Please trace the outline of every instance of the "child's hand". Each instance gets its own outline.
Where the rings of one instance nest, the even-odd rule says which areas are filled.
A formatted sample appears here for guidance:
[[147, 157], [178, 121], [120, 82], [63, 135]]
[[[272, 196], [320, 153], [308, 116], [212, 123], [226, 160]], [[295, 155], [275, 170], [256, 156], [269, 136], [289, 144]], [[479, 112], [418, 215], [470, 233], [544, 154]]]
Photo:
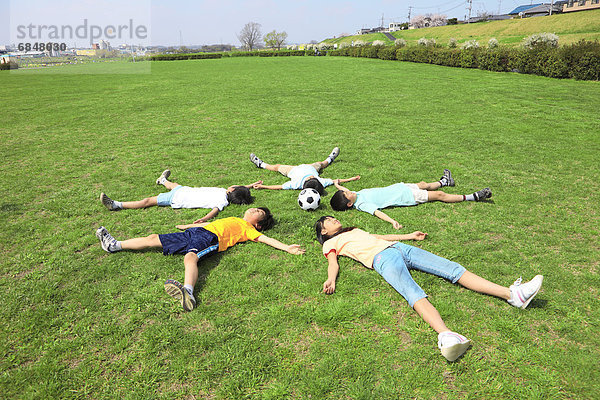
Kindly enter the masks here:
[[334, 293], [335, 289], [335, 281], [330, 279], [329, 279], [323, 283], [323, 292], [327, 294], [331, 294]]
[[182, 230], [184, 230], [188, 228], [188, 225], [186, 224], [179, 224], [181, 225], [176, 225], [176, 228]]
[[293, 245], [289, 245], [286, 251], [291, 254], [295, 254], [297, 255], [304, 254], [305, 252], [305, 251], [300, 245], [294, 244]]
[[263, 183], [263, 180], [258, 180], [260, 181], [257, 181], [249, 185], [250, 186], [253, 188], [255, 188], [256, 185], [259, 185]]
[[393, 220], [392, 223], [393, 227], [398, 230], [402, 228], [402, 225], [398, 222], [395, 220]]
[[425, 239], [427, 235], [427, 233], [424, 233], [420, 231], [416, 231], [411, 234], [413, 240], [417, 240], [420, 241]]
[[361, 178], [360, 175], [357, 175], [357, 176], [350, 178], [354, 181], [359, 180]]
[[198, 219], [193, 222], [193, 224], [197, 224], [206, 222], [206, 220], [203, 216], [203, 218]]
[[335, 186], [336, 184], [336, 186], [340, 184], [340, 179], [334, 179], [333, 182]]
[[260, 183], [256, 183], [252, 185], [252, 188], [255, 189], [263, 189], [264, 185], [263, 187], [262, 182], [261, 180]]

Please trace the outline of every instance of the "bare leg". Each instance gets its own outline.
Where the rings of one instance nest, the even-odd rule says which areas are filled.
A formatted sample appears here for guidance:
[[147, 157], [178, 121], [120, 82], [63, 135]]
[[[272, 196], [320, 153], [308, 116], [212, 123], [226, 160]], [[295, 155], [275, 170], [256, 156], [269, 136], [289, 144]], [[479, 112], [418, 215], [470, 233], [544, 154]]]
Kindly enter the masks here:
[[123, 209], [136, 209], [145, 208], [153, 206], [157, 206], [157, 196], [153, 196], [155, 197], [149, 197], [138, 201], [122, 202], [122, 205]]
[[167, 180], [164, 180], [166, 181], [162, 184], [164, 185], [166, 189], [171, 190], [178, 186], [179, 186], [179, 184], [175, 182], [171, 182]]
[[438, 191], [433, 191], [428, 193], [428, 201], [439, 201], [447, 203], [452, 203], [461, 202], [465, 200], [465, 198], [463, 195], [449, 194], [444, 192]]
[[439, 181], [437, 182], [427, 183], [423, 181], [420, 182], [416, 184], [420, 189], [424, 190], [433, 191], [438, 189], [441, 187], [441, 183]]
[[150, 236], [144, 237], [135, 238], [121, 241], [121, 246], [123, 250], [140, 250], [150, 248], [162, 248], [162, 244], [159, 239], [159, 234], [151, 234]]
[[197, 265], [199, 260], [196, 253], [189, 252], [185, 255], [184, 260], [185, 272], [184, 285], [190, 285], [194, 287], [197, 281], [198, 277], [198, 269]]
[[420, 315], [422, 319], [426, 322], [438, 333], [444, 332], [449, 330], [445, 324], [436, 308], [429, 302], [427, 298], [423, 298], [414, 303], [413, 309]]
[[511, 299], [510, 298], [510, 292], [509, 288], [498, 285], [474, 274], [469, 271], [465, 271], [465, 272], [458, 281], [459, 284], [471, 290], [490, 295], [507, 300]]

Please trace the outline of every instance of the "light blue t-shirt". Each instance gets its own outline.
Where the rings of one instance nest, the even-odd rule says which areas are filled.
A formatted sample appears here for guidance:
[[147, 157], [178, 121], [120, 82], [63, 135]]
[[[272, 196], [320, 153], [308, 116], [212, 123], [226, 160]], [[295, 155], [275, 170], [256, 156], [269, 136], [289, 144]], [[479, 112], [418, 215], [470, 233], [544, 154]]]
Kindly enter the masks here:
[[376, 210], [394, 206], [412, 206], [417, 204], [411, 189], [403, 183], [397, 183], [386, 187], [365, 189], [356, 192], [357, 196], [356, 200], [353, 206], [358, 210], [373, 214]]
[[311, 165], [307, 164], [304, 164], [293, 167], [287, 175], [291, 180], [283, 184], [282, 187], [284, 189], [302, 189], [303, 185], [305, 181], [308, 177], [313, 176], [319, 180], [321, 184], [325, 187], [332, 185], [333, 181], [330, 179], [324, 178], [320, 178], [318, 173], [316, 169]]

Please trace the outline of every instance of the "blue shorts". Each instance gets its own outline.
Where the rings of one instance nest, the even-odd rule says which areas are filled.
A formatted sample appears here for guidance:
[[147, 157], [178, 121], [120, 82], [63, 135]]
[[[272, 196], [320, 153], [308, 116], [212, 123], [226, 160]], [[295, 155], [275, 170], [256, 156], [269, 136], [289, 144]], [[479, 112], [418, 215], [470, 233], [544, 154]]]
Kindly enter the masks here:
[[182, 254], [186, 254], [190, 252], [195, 252], [200, 259], [214, 252], [218, 252], [218, 237], [213, 233], [201, 227], [190, 228], [185, 231], [159, 235], [159, 239], [163, 247], [163, 255]]
[[413, 269], [432, 274], [449, 280], [453, 283], [457, 282], [466, 270], [464, 267], [457, 263], [446, 259], [416, 247], [400, 243], [396, 243], [376, 255], [373, 264], [374, 269], [407, 300], [410, 306], [413, 307], [415, 302], [428, 296], [424, 292], [413, 279], [409, 271]]
[[157, 205], [160, 206], [170, 206], [172, 202], [173, 197], [176, 191], [177, 191], [183, 186], [179, 185], [168, 192], [162, 193], [157, 196]]

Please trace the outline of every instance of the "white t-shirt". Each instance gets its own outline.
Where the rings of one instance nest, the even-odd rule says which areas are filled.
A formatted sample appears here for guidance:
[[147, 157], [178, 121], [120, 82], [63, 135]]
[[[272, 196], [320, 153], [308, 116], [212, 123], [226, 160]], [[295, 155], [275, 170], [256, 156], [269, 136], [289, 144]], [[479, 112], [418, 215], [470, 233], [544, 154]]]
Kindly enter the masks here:
[[321, 184], [325, 187], [332, 185], [333, 181], [330, 179], [324, 178], [320, 178], [318, 172], [312, 165], [306, 164], [301, 164], [291, 169], [287, 176], [291, 179], [291, 180], [283, 184], [282, 187], [284, 189], [289, 189], [293, 190], [298, 189], [302, 189], [303, 185], [305, 181], [308, 177], [313, 176], [319, 180]]
[[227, 193], [225, 188], [209, 187], [193, 187], [183, 186], [175, 192], [171, 201], [171, 208], [209, 208], [211, 209], [217, 207], [221, 211], [229, 204], [227, 198]]

